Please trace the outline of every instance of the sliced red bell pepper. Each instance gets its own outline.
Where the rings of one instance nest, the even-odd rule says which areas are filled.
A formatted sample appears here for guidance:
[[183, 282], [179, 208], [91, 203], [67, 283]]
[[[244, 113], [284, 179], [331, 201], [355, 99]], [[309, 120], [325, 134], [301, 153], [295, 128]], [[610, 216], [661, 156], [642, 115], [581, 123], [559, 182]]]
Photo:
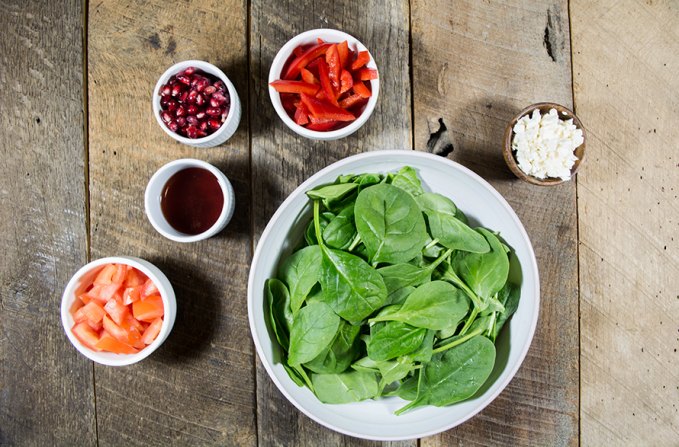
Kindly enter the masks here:
[[297, 57], [301, 56], [308, 48], [303, 45], [299, 45], [293, 50], [293, 54]]
[[363, 68], [358, 71], [358, 76], [360, 80], [365, 81], [373, 80], [378, 78], [378, 74], [377, 70], [368, 68]]
[[298, 106], [295, 112], [294, 119], [295, 123], [299, 125], [304, 125], [310, 122], [309, 121], [308, 111], [303, 103]]
[[313, 95], [319, 90], [319, 86], [314, 84], [301, 81], [282, 80], [278, 80], [271, 83], [270, 84], [274, 89], [280, 93], [305, 93]]
[[297, 96], [294, 94], [285, 93], [281, 93], [280, 96], [281, 102], [284, 108], [289, 114], [293, 114], [295, 109], [294, 102]]
[[347, 67], [347, 62], [349, 61], [350, 51], [348, 47], [348, 43], [346, 40], [337, 45], [337, 49], [340, 61], [340, 65], [342, 69], [346, 69]]
[[371, 92], [362, 80], [358, 80], [356, 82], [355, 80], [353, 87], [352, 87], [354, 92], [362, 97], [367, 98], [371, 96]]
[[319, 82], [311, 71], [306, 68], [302, 68], [300, 72], [301, 72], [301, 76], [303, 81], [306, 82], [310, 84], [319, 84]]
[[306, 105], [312, 116], [321, 119], [330, 119], [340, 121], [351, 121], [355, 120], [355, 116], [349, 112], [339, 107], [326, 102], [321, 101], [302, 92], [301, 97], [302, 102]]
[[329, 77], [329, 68], [327, 63], [323, 59], [319, 63], [319, 73], [320, 83], [322, 88], [325, 93], [328, 100], [334, 105], [338, 105], [333, 87]]
[[340, 107], [347, 109], [353, 107], [361, 102], [366, 100], [367, 99], [357, 94], [354, 94], [340, 101], [339, 102]]
[[312, 47], [303, 54], [293, 60], [287, 69], [282, 79], [290, 80], [294, 80], [300, 72], [301, 68], [305, 67], [314, 59], [325, 53], [330, 44], [322, 43]]
[[352, 88], [354, 83], [353, 78], [350, 72], [346, 70], [342, 70], [340, 78], [341, 80], [340, 94], [342, 94], [346, 92]]
[[333, 130], [336, 126], [338, 123], [338, 121], [327, 121], [329, 122], [321, 123], [311, 123], [305, 126], [307, 129], [317, 131], [326, 131]]
[[356, 58], [357, 59], [352, 62], [351, 66], [351, 70], [356, 70], [364, 66], [369, 62], [370, 58], [369, 52], [367, 51], [360, 51], [357, 56]]
[[317, 42], [318, 44], [322, 44], [326, 42], [321, 38], [317, 38]]
[[325, 59], [329, 69], [328, 74], [334, 91], [336, 95], [340, 90], [340, 78], [341, 68], [339, 55], [338, 50], [336, 44], [332, 44], [327, 50]]

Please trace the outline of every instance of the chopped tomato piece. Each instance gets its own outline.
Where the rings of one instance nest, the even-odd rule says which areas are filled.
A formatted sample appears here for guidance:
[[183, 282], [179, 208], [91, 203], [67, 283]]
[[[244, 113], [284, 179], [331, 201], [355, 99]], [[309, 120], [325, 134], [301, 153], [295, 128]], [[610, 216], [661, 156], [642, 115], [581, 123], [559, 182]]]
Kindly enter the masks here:
[[81, 322], [83, 323], [77, 323], [72, 329], [73, 334], [75, 335], [78, 340], [88, 347], [95, 350], [99, 350], [96, 346], [99, 339], [97, 332], [90, 327], [87, 323]]
[[143, 288], [141, 285], [136, 287], [131, 287], [124, 289], [122, 297], [124, 305], [128, 305], [140, 299], [141, 297], [141, 293]]
[[337, 45], [337, 49], [339, 57], [340, 62], [340, 66], [343, 70], [347, 68], [347, 63], [349, 59], [350, 51], [348, 47], [348, 43], [346, 40]]
[[104, 330], [100, 339], [95, 343], [95, 349], [100, 350], [121, 354], [133, 354], [139, 352], [138, 350], [118, 340]]
[[142, 298], [152, 295], [157, 295], [159, 292], [156, 286], [151, 279], [148, 279], [144, 286], [144, 288], [142, 292]]
[[125, 327], [134, 327], [138, 332], [143, 333], [145, 329], [146, 328], [145, 323], [139, 321], [132, 316], [132, 314], [128, 314], [126, 317], [124, 322], [122, 326]]
[[280, 93], [305, 93], [313, 95], [318, 91], [319, 87], [313, 83], [309, 83], [302, 81], [279, 80], [271, 83], [270, 84], [274, 89]]
[[133, 316], [138, 320], [150, 322], [164, 315], [164, 311], [162, 299], [159, 295], [153, 295], [132, 303]]
[[365, 81], [376, 79], [378, 78], [378, 75], [377, 70], [368, 68], [364, 68], [360, 70], [359, 69], [358, 75], [360, 80]]
[[302, 68], [300, 72], [302, 78], [304, 82], [311, 84], [319, 84], [319, 82], [311, 71], [306, 68]]
[[283, 77], [286, 80], [294, 80], [300, 72], [301, 68], [305, 67], [314, 59], [325, 53], [330, 44], [323, 43], [319, 43], [308, 50], [303, 54], [292, 61]]
[[125, 288], [136, 287], [144, 284], [148, 279], [146, 275], [135, 268], [128, 268], [127, 275], [123, 285]]
[[351, 113], [337, 106], [324, 102], [320, 101], [317, 99], [304, 94], [301, 95], [302, 102], [306, 105], [310, 112], [310, 114], [317, 118], [322, 118], [340, 121], [352, 121], [356, 119]]
[[157, 318], [149, 325], [143, 333], [141, 340], [146, 346], [152, 343], [158, 335], [160, 331], [162, 326], [163, 320], [162, 318]]
[[121, 324], [124, 320], [129, 311], [128, 307], [122, 303], [122, 299], [118, 300], [115, 298], [113, 298], [108, 301], [104, 307], [104, 309], [108, 314], [113, 321], [117, 324]]
[[[353, 86], [354, 82], [353, 83], [353, 78], [350, 72], [346, 70], [342, 70], [340, 78], [341, 80], [340, 94], [342, 94], [350, 90]], [[345, 107], [341, 105], [341, 101], [339, 106], [343, 107]]]
[[103, 301], [107, 301], [114, 297], [119, 291], [122, 287], [123, 284], [113, 283], [101, 287], [98, 294], [97, 299]]
[[113, 277], [117, 269], [116, 264], [107, 264], [101, 271], [97, 276], [94, 281], [94, 285], [107, 285], [113, 283]]
[[122, 325], [118, 325], [107, 316], [103, 320], [103, 326], [104, 332], [109, 334], [118, 340], [130, 346], [138, 345], [141, 339], [141, 335], [138, 329], [133, 325], [125, 323]]
[[366, 65], [370, 60], [370, 56], [368, 51], [360, 51], [357, 56], [355, 60], [352, 62], [351, 66], [351, 70], [356, 70]]
[[76, 311], [73, 315], [74, 320], [78, 323], [82, 322], [86, 322], [92, 327], [97, 327], [98, 323], [100, 323], [106, 314], [106, 312], [100, 304], [95, 301], [91, 301]]
[[80, 280], [79, 285], [74, 292], [76, 296], [78, 296], [86, 292], [90, 287], [93, 283], [95, 278], [97, 277], [99, 273], [105, 266], [102, 265], [95, 268], [84, 274]]
[[362, 97], [367, 98], [371, 96], [371, 92], [369, 88], [365, 85], [363, 81], [357, 80], [352, 87], [354, 92], [355, 93]]

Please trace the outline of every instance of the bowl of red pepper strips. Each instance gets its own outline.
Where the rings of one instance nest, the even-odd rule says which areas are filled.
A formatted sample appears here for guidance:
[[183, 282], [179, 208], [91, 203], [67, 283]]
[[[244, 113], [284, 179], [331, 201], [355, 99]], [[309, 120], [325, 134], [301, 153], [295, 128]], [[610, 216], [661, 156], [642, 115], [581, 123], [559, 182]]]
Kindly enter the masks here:
[[297, 134], [315, 140], [333, 140], [345, 137], [355, 132], [367, 121], [375, 108], [379, 91], [379, 77], [375, 61], [365, 46], [351, 35], [334, 29], [315, 29], [299, 34], [287, 42], [279, 51], [273, 61], [269, 74], [269, 92], [273, 106], [283, 122]]

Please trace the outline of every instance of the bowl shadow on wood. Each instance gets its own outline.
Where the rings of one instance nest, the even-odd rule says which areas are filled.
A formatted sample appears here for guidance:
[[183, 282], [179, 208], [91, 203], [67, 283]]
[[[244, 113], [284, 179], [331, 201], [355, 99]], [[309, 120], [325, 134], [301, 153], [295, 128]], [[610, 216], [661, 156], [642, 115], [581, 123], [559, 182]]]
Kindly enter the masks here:
[[189, 361], [193, 358], [199, 357], [210, 345], [214, 337], [217, 324], [217, 319], [221, 312], [218, 296], [212, 285], [211, 281], [188, 263], [169, 258], [153, 259], [148, 260], [156, 265], [167, 275], [174, 287], [177, 304], [177, 314], [173, 329], [167, 339], [154, 355], [155, 360], [168, 364], [174, 364]]

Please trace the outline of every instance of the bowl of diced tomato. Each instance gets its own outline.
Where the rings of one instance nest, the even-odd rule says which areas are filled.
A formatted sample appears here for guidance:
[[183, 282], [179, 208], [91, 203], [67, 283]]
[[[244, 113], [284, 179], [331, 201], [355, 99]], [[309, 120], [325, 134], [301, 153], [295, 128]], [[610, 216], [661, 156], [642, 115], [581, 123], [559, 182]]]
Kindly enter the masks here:
[[168, 336], [173, 326], [177, 307], [174, 291], [168, 279], [157, 267], [143, 259], [122, 256], [102, 258], [89, 263], [76, 272], [66, 287], [62, 298], [61, 309], [62, 323], [67, 336], [76, 349], [90, 359], [98, 363], [111, 366], [121, 366], [135, 363], [145, 358], [158, 348]]
[[368, 119], [374, 110], [379, 92], [379, 76], [375, 60], [364, 45], [354, 37], [341, 31], [330, 29], [314, 29], [295, 36], [282, 47], [274, 59], [269, 74], [269, 92], [273, 106], [280, 118], [291, 130], [304, 137], [316, 140], [333, 140], [345, 137], [357, 131]]

